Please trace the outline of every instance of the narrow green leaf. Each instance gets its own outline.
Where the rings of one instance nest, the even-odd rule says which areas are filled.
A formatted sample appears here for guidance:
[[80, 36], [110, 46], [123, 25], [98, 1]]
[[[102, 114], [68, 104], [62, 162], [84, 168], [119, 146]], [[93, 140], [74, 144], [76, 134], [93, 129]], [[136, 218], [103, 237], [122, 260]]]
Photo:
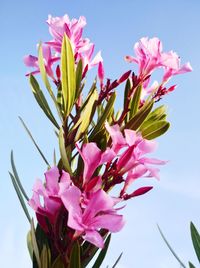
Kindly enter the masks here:
[[131, 129], [133, 130], [137, 130], [142, 124], [150, 112], [153, 106], [154, 102], [152, 101], [148, 102], [147, 102], [127, 123], [124, 127], [125, 128]]
[[68, 268], [81, 268], [80, 252], [80, 247], [78, 242], [77, 240], [74, 244], [73, 248], [72, 249], [70, 259], [70, 263]]
[[143, 137], [149, 140], [154, 139], [162, 135], [169, 129], [170, 125], [170, 123], [163, 120], [162, 121], [158, 121], [153, 123], [147, 127], [141, 130], [142, 134]]
[[131, 87], [131, 83], [130, 79], [127, 79], [124, 92], [124, 109], [125, 107], [128, 96], [129, 91]]
[[189, 268], [196, 268], [190, 261], [189, 263]]
[[27, 133], [31, 139], [33, 143], [37, 149], [42, 158], [47, 165], [49, 168], [50, 166], [50, 165], [46, 158], [37, 144], [30, 131], [25, 123], [21, 117], [19, 117], [20, 120]]
[[161, 235], [161, 236], [169, 249], [179, 263], [181, 267], [186, 268], [186, 267], [180, 259], [172, 248], [167, 240], [164, 235], [159, 226], [157, 225], [159, 231]]
[[26, 216], [29, 222], [31, 222], [31, 218], [29, 214], [28, 210], [25, 204], [23, 197], [16, 181], [16, 179], [13, 175], [13, 174], [9, 172], [9, 174], [11, 178], [13, 185], [19, 200]]
[[84, 134], [87, 130], [92, 120], [96, 107], [96, 102], [98, 98], [98, 95], [97, 90], [94, 90], [92, 94], [90, 96], [87, 103], [81, 113], [79, 119], [74, 127], [75, 130], [78, 126], [78, 129], [75, 137], [75, 141], [79, 140], [82, 134]]
[[27, 245], [30, 256], [33, 261], [33, 252], [32, 241], [31, 236], [31, 232], [30, 230], [27, 234]]
[[54, 148], [53, 159], [54, 166], [57, 166], [56, 153], [55, 149]]
[[42, 45], [40, 42], [38, 50], [38, 60], [41, 76], [44, 83], [52, 99], [57, 110], [59, 116], [62, 122], [62, 114], [59, 107], [55, 96], [52, 89], [49, 81], [47, 75], [45, 67], [43, 53], [42, 49]]
[[31, 86], [32, 91], [35, 98], [40, 107], [43, 111], [45, 114], [54, 125], [55, 127], [59, 129], [59, 126], [51, 111], [51, 110], [42, 91], [39, 86], [39, 85], [37, 81], [33, 75], [30, 75], [29, 81]]
[[112, 112], [116, 97], [116, 93], [114, 92], [110, 98], [104, 110], [101, 115], [101, 116], [98, 121], [92, 132], [90, 136], [91, 141], [92, 139], [96, 133], [100, 131], [102, 127], [103, 127], [106, 120]]
[[71, 111], [73, 104], [74, 104], [75, 96], [76, 83], [75, 68], [74, 57], [73, 52], [69, 38], [65, 35], [64, 35], [62, 44], [61, 55], [61, 76], [62, 90], [63, 94], [65, 111], [65, 115], [68, 116]]
[[72, 175], [72, 172], [69, 162], [67, 155], [66, 149], [65, 147], [65, 143], [63, 134], [63, 130], [61, 126], [59, 133], [59, 145], [61, 157], [63, 165], [66, 171], [69, 172], [70, 175]]
[[41, 268], [49, 268], [51, 263], [51, 258], [50, 249], [46, 247], [48, 246], [46, 245], [44, 245], [42, 250], [40, 258], [41, 260]]
[[39, 268], [42, 268], [41, 265], [40, 255], [38, 247], [36, 238], [35, 233], [35, 229], [33, 219], [31, 221], [31, 238], [32, 244], [34, 255], [35, 257]]
[[104, 247], [100, 252], [93, 266], [91, 267], [94, 268], [100, 268], [103, 261], [106, 255], [108, 248], [111, 238], [111, 234], [110, 233], [106, 239], [104, 246]]
[[190, 228], [193, 245], [196, 253], [196, 255], [200, 263], [200, 236], [196, 228], [192, 222], [190, 224]]
[[133, 97], [130, 104], [130, 118], [132, 118], [137, 112], [139, 107], [141, 95], [142, 89], [142, 85], [139, 85], [136, 89], [134, 93]]
[[119, 262], [123, 254], [123, 252], [122, 252], [117, 259], [115, 263], [112, 267], [113, 268], [115, 268]]
[[79, 96], [80, 92], [80, 88], [82, 79], [82, 75], [83, 67], [82, 61], [81, 59], [78, 63], [78, 64], [76, 68], [76, 94], [75, 98], [77, 99]]
[[53, 263], [51, 267], [52, 268], [65, 268], [65, 267], [62, 260], [61, 256], [59, 255]]
[[17, 170], [15, 164], [14, 160], [13, 151], [11, 151], [11, 165], [15, 180], [16, 180], [17, 185], [19, 188], [24, 197], [28, 202], [29, 198], [26, 193], [23, 187], [19, 178]]

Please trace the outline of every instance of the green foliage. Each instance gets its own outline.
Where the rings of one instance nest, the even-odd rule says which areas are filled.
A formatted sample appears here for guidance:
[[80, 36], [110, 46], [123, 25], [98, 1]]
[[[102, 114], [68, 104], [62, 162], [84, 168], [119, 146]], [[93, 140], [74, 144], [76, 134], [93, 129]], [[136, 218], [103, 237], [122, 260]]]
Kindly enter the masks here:
[[81, 109], [79, 113], [79, 118], [75, 125], [74, 125], [73, 129], [77, 129], [77, 130], [74, 142], [80, 139], [84, 133], [87, 133], [89, 127], [95, 112], [96, 108], [96, 102], [98, 98], [98, 94], [95, 86], [92, 91], [90, 93], [88, 97], [81, 108]]
[[38, 83], [34, 76], [30, 75], [29, 81], [31, 86], [32, 91], [35, 98], [40, 107], [48, 118], [54, 125], [55, 127], [59, 129], [59, 126], [55, 118], [52, 113], [47, 101], [41, 89], [40, 88]]
[[106, 239], [104, 246], [104, 247], [100, 252], [93, 266], [91, 267], [94, 268], [100, 268], [103, 261], [106, 255], [110, 242], [111, 238], [111, 234], [110, 233]]
[[118, 263], [119, 263], [120, 260], [123, 254], [123, 251], [119, 256], [116, 261], [112, 267], [112, 268], [116, 268]]
[[139, 108], [141, 95], [142, 89], [142, 85], [139, 85], [136, 89], [133, 95], [133, 98], [131, 99], [130, 106], [130, 111], [129, 113], [131, 119], [136, 113], [137, 113]]
[[144, 127], [141, 131], [143, 137], [150, 140], [153, 139], [154, 139], [162, 135], [168, 130], [170, 126], [169, 122], [162, 120], [161, 121], [157, 121], [151, 124], [145, 128]]
[[75, 68], [74, 57], [71, 45], [69, 38], [65, 34], [63, 38], [61, 53], [61, 77], [62, 91], [64, 102], [65, 117], [69, 115], [72, 109], [74, 103], [76, 92], [76, 81]]
[[166, 238], [165, 237], [162, 231], [159, 226], [157, 226], [160, 233], [164, 241], [171, 252], [179, 263], [180, 265], [180, 267], [186, 268], [186, 267], [182, 261], [180, 259], [173, 249], [170, 245]]
[[42, 158], [49, 168], [50, 168], [50, 165], [46, 158], [37, 144], [30, 131], [25, 123], [21, 117], [19, 117], [20, 120], [27, 133], [31, 139], [33, 143], [38, 151]]
[[59, 145], [60, 153], [63, 165], [66, 171], [71, 175], [72, 175], [72, 172], [70, 164], [68, 159], [67, 152], [65, 147], [65, 143], [63, 129], [61, 126], [59, 133]]
[[70, 262], [68, 268], [81, 268], [80, 252], [80, 247], [78, 241], [74, 242], [74, 243], [73, 247], [71, 251]]
[[154, 103], [154, 101], [148, 101], [150, 102], [146, 102], [142, 108], [138, 110], [138, 112], [125, 124], [124, 129], [129, 129], [136, 130], [140, 127], [151, 111]]
[[190, 224], [190, 228], [192, 240], [195, 252], [199, 262], [200, 264], [200, 236], [196, 228], [192, 222]]
[[94, 136], [103, 128], [106, 121], [112, 113], [114, 108], [114, 105], [116, 97], [116, 93], [113, 93], [109, 99], [105, 108], [106, 109], [100, 108], [102, 109], [101, 111], [101, 115], [99, 117], [98, 121], [93, 130], [89, 138], [89, 140], [93, 140]]
[[59, 116], [62, 122], [62, 114], [60, 110], [59, 106], [57, 102], [57, 100], [54, 94], [49, 81], [47, 75], [44, 62], [42, 47], [42, 46], [40, 43], [38, 50], [38, 59], [40, 71], [42, 79], [45, 85], [47, 90], [48, 90], [49, 94], [51, 97], [57, 110]]

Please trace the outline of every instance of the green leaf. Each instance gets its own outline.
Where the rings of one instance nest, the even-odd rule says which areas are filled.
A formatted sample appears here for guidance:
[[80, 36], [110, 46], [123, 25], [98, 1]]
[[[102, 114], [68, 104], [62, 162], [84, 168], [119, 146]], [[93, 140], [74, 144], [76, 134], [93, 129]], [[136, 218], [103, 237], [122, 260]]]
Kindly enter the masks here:
[[15, 180], [17, 184], [17, 185], [19, 188], [24, 197], [28, 202], [29, 198], [26, 193], [23, 187], [19, 178], [17, 170], [15, 165], [13, 151], [11, 151], [11, 165]]
[[186, 268], [186, 267], [175, 252], [172, 248], [167, 240], [164, 235], [159, 226], [157, 225], [159, 231], [164, 241], [171, 252], [179, 263], [181, 267]]
[[106, 120], [112, 112], [116, 97], [116, 93], [114, 92], [110, 98], [106, 106], [99, 119], [90, 136], [89, 139], [92, 140], [92, 139], [95, 135], [97, 133], [100, 131], [103, 126], [104, 128], [104, 124]]
[[54, 125], [55, 127], [59, 129], [59, 126], [57, 122], [52, 113], [50, 108], [42, 91], [39, 86], [38, 82], [37, 81], [33, 75], [30, 75], [29, 81], [31, 86], [32, 91], [35, 98], [40, 107], [43, 111], [45, 114]]
[[44, 245], [42, 250], [40, 258], [41, 260], [41, 268], [49, 268], [51, 263], [51, 258], [50, 249], [46, 246], [48, 245]]
[[119, 256], [116, 261], [112, 267], [113, 268], [115, 268], [119, 262], [123, 254], [123, 251]]
[[78, 242], [77, 240], [74, 244], [73, 248], [72, 249], [70, 259], [70, 263], [68, 268], [81, 268], [80, 252], [80, 247]]
[[131, 83], [130, 79], [127, 79], [124, 92], [124, 107], [125, 109], [127, 98], [128, 98], [128, 94], [131, 87]]
[[30, 256], [33, 261], [33, 252], [32, 241], [31, 236], [31, 232], [30, 230], [27, 234], [27, 245]]
[[31, 237], [33, 252], [37, 262], [38, 267], [41, 268], [42, 268], [41, 265], [40, 255], [39, 250], [37, 243], [36, 237], [35, 234], [35, 229], [33, 219], [31, 221]]
[[190, 228], [193, 245], [196, 253], [196, 255], [200, 263], [200, 236], [196, 228], [192, 222], [190, 224]]
[[148, 126], [152, 123], [156, 121], [165, 120], [166, 118], [166, 106], [162, 105], [163, 106], [160, 106], [155, 109], [148, 115], [146, 119], [143, 123], [140, 128], [141, 130], [147, 127]]
[[82, 79], [82, 75], [83, 67], [82, 61], [81, 59], [78, 63], [77, 67], [76, 68], [76, 94], [75, 98], [77, 99], [79, 97], [80, 93], [80, 88]]
[[42, 49], [42, 45], [40, 42], [38, 50], [38, 60], [41, 76], [44, 83], [52, 99], [57, 110], [59, 116], [62, 122], [62, 114], [60, 110], [59, 106], [57, 102], [57, 100], [54, 94], [49, 81], [47, 75], [45, 67], [43, 53]]
[[31, 222], [31, 218], [29, 214], [28, 210], [26, 206], [22, 195], [16, 179], [13, 175], [13, 174], [9, 172], [9, 174], [11, 178], [13, 185], [19, 200], [26, 216], [29, 222]]
[[65, 111], [65, 115], [68, 116], [71, 111], [72, 107], [74, 103], [75, 97], [76, 82], [75, 69], [74, 56], [73, 52], [69, 38], [65, 35], [64, 35], [62, 44], [61, 55], [61, 76], [62, 90], [63, 94]]
[[37, 149], [42, 158], [47, 165], [49, 168], [50, 166], [50, 165], [46, 158], [37, 144], [30, 131], [25, 123], [21, 117], [19, 117], [20, 120], [27, 133], [31, 139], [33, 143]]
[[65, 268], [65, 267], [62, 260], [61, 256], [59, 255], [53, 263], [51, 267], [52, 268]]
[[84, 107], [81, 112], [80, 117], [76, 124], [75, 124], [74, 128], [75, 130], [78, 126], [78, 129], [75, 137], [75, 141], [79, 140], [83, 133], [84, 134], [86, 132], [92, 120], [96, 107], [96, 102], [98, 98], [98, 94], [96, 88], [92, 93], [88, 99], [86, 105], [85, 103]]
[[162, 135], [169, 129], [170, 125], [170, 123], [166, 121], [162, 120], [163, 121], [158, 121], [153, 123], [147, 127], [141, 130], [142, 134], [142, 135], [144, 138], [149, 140], [154, 139]]
[[139, 85], [136, 89], [134, 93], [133, 97], [130, 103], [130, 118], [132, 118], [137, 112], [139, 107], [141, 95], [142, 89], [142, 85]]
[[137, 130], [142, 124], [150, 112], [153, 106], [154, 102], [153, 101], [149, 101], [151, 102], [148, 102], [140, 109], [139, 110], [127, 123], [124, 127], [124, 129], [126, 128], [128, 129]]
[[190, 261], [189, 263], [189, 268], [196, 268]]
[[108, 248], [111, 238], [111, 234], [110, 233], [106, 239], [104, 246], [104, 247], [100, 252], [93, 266], [91, 267], [94, 268], [100, 268], [103, 261], [106, 255]]
[[61, 126], [59, 133], [59, 146], [62, 162], [64, 167], [67, 172], [69, 172], [70, 175], [72, 175], [72, 172], [68, 158], [65, 146], [64, 136], [62, 127]]

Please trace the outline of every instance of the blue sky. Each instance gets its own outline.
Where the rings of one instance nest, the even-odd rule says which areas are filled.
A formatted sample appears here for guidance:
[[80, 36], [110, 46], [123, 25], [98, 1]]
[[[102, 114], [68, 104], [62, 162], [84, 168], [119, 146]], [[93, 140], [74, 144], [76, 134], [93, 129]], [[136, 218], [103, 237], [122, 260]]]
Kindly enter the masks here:
[[[0, 180], [0, 209], [1, 213], [0, 230], [0, 267], [31, 267], [26, 247], [26, 234], [29, 228], [28, 224], [13, 189], [7, 172], [10, 168], [10, 150], [14, 150], [16, 162], [20, 176], [29, 195], [35, 178], [42, 177], [46, 167], [21, 126], [17, 115], [22, 116], [40, 145], [48, 159], [52, 162], [53, 149], [57, 146], [52, 127], [37, 106], [32, 96], [25, 74], [26, 68], [23, 64], [22, 59], [24, 54], [35, 53], [35, 46], [38, 41], [49, 39], [48, 29], [45, 23], [48, 15], [61, 16], [66, 13], [73, 17], [86, 16], [88, 24], [84, 33], [96, 44], [96, 50], [102, 50], [106, 72], [111, 78], [115, 78], [124, 71], [135, 67], [126, 64], [123, 60], [123, 56], [133, 54], [133, 45], [140, 38], [144, 36], [156, 36], [161, 39], [166, 51], [173, 49], [181, 56], [182, 62], [190, 61], [193, 67], [194, 72], [181, 76], [177, 76], [173, 82], [178, 84], [178, 89], [161, 102], [168, 105], [169, 117], [172, 126], [168, 134], [158, 139], [159, 147], [155, 156], [171, 161], [161, 169], [161, 182], [153, 182], [155, 189], [145, 196], [133, 200], [129, 203], [124, 212], [127, 223], [123, 231], [113, 236], [112, 247], [103, 267], [113, 262], [122, 251], [125, 252], [118, 268], [152, 268], [176, 268], [180, 267], [166, 247], [159, 234], [156, 225], [158, 223], [177, 252], [186, 263], [189, 259], [197, 265], [189, 234], [189, 223], [192, 219], [200, 230], [199, 215], [200, 191], [199, 160], [200, 145], [199, 140], [199, 104], [200, 92], [199, 85], [200, 63], [200, 34], [199, 30], [200, 20], [200, 4], [199, 0], [155, 1], [107, 0], [98, 1], [36, 0], [22, 1], [1, 0], [0, 12], [1, 34], [0, 57], [1, 61], [0, 84], [1, 103], [0, 108], [0, 165], [1, 169]], [[120, 91], [117, 96], [122, 98]]]

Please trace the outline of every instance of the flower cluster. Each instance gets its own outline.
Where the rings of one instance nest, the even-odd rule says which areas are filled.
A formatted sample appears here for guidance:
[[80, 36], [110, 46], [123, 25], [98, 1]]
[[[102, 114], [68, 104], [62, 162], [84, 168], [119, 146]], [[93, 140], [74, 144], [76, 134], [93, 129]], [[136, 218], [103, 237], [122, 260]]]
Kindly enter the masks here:
[[[46, 238], [45, 249], [36, 249], [34, 243], [33, 248], [39, 267], [44, 258], [44, 252], [46, 248], [51, 254], [50, 267], [57, 267], [57, 262], [62, 264], [64, 268], [71, 267], [86, 267], [96, 252], [98, 248], [108, 247], [109, 235], [122, 229], [125, 221], [121, 212], [127, 201], [148, 192], [153, 188], [150, 179], [148, 185], [137, 188], [133, 182], [147, 178], [154, 178], [159, 179], [159, 167], [167, 162], [147, 156], [156, 150], [157, 144], [154, 139], [164, 134], [168, 129], [170, 125], [167, 119], [166, 109], [164, 105], [158, 106], [154, 109], [154, 105], [165, 95], [175, 89], [176, 85], [167, 86], [167, 82], [175, 75], [192, 71], [189, 62], [181, 66], [179, 57], [174, 51], [162, 52], [162, 42], [157, 38], [143, 38], [134, 45], [136, 57], [128, 56], [124, 57], [128, 62], [137, 64], [139, 68], [138, 75], [130, 69], [113, 81], [109, 78], [105, 79], [105, 72], [100, 51], [94, 56], [94, 44], [87, 38], [83, 38], [83, 29], [86, 24], [86, 19], [82, 16], [78, 19], [69, 19], [68, 14], [61, 17], [55, 17], [49, 16], [47, 22], [52, 39], [39, 45], [38, 57], [30, 55], [24, 57], [24, 61], [27, 66], [36, 68], [28, 76], [35, 99], [44, 113], [54, 126], [60, 149], [60, 158], [58, 162], [54, 161], [53, 168], [48, 163], [48, 170], [45, 174], [45, 181], [37, 180], [33, 188], [33, 195], [28, 202], [31, 207], [35, 212], [40, 230]], [[90, 69], [97, 65], [98, 82], [96, 78], [86, 97], [82, 96], [85, 85], [85, 77]], [[42, 79], [54, 103], [58, 116], [55, 116], [34, 75], [38, 73], [41, 74]], [[115, 103], [117, 90], [124, 83], [124, 101], [122, 110], [116, 111]], [[151, 76], [157, 68], [162, 68], [164, 72], [160, 83], [156, 81], [151, 85]], [[36, 238], [41, 246], [42, 239], [36, 230]], [[77, 264], [71, 264], [74, 260], [75, 253]]]

